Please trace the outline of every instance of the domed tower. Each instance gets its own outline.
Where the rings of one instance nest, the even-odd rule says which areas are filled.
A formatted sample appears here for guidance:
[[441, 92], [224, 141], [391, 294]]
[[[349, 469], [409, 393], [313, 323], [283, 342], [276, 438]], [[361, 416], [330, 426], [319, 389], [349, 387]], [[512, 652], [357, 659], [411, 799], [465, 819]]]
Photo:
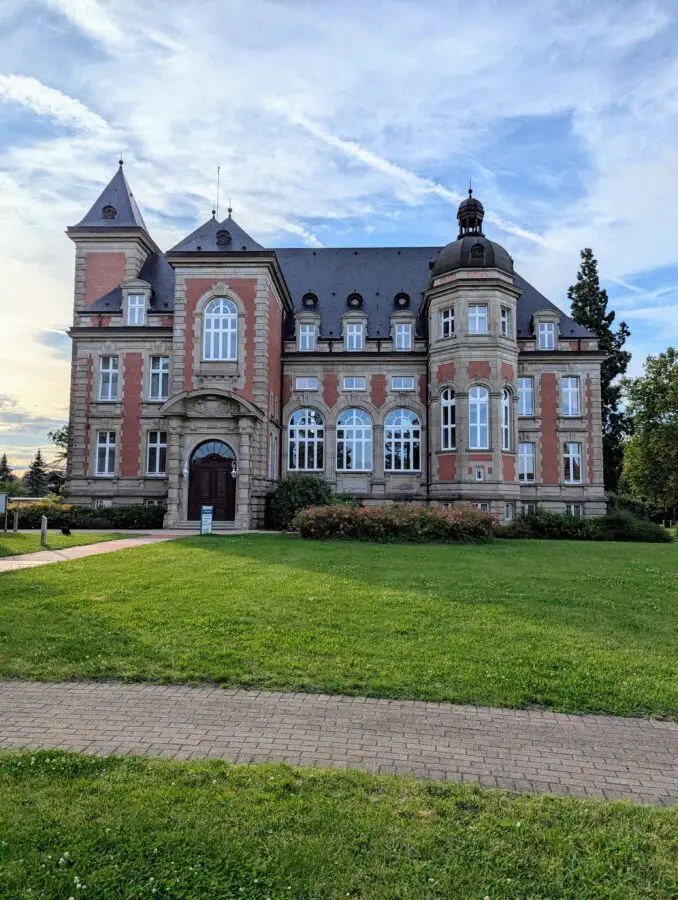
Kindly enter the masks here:
[[513, 262], [507, 250], [483, 234], [484, 207], [469, 188], [468, 198], [462, 201], [456, 213], [460, 231], [456, 240], [443, 247], [432, 266], [429, 288], [424, 297], [422, 312], [427, 316], [429, 337], [430, 433], [430, 495], [433, 500], [487, 504], [489, 510], [502, 516], [512, 513], [519, 496], [516, 459], [517, 443], [517, 375], [516, 304], [521, 291], [514, 285]]

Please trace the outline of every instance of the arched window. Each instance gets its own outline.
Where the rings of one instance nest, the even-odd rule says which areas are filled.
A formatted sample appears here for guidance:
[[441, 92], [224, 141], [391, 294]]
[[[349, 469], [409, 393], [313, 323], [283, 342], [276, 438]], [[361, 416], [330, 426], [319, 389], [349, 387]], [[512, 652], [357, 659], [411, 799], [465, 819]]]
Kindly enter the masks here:
[[295, 471], [318, 471], [324, 469], [324, 422], [322, 416], [315, 410], [307, 408], [295, 411], [290, 418], [288, 432], [288, 469]]
[[456, 405], [455, 392], [449, 388], [442, 391], [440, 397], [441, 427], [441, 449], [444, 450], [456, 449]]
[[368, 414], [362, 410], [354, 408], [344, 411], [337, 420], [337, 469], [345, 471], [372, 471], [372, 422]]
[[489, 449], [489, 393], [486, 387], [474, 386], [469, 390], [469, 449]]
[[501, 428], [502, 450], [511, 450], [511, 393], [508, 389], [504, 389], [502, 393], [501, 406]]
[[384, 463], [385, 471], [420, 471], [421, 467], [420, 458], [421, 434], [420, 420], [415, 413], [407, 409], [397, 409], [389, 413], [385, 420], [384, 427]]
[[225, 298], [220, 298], [211, 301], [205, 308], [204, 317], [204, 345], [203, 356], [205, 360], [214, 361], [235, 361], [237, 357], [237, 310], [233, 301]]

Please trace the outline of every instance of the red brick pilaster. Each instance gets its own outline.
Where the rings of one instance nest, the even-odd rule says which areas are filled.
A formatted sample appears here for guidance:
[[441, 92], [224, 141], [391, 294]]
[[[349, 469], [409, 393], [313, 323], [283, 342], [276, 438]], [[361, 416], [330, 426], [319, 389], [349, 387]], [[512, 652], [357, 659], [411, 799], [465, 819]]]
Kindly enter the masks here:
[[120, 476], [138, 476], [140, 463], [142, 375], [143, 367], [143, 357], [141, 353], [135, 352], [129, 352], [124, 355], [124, 391], [122, 405], [121, 442]]

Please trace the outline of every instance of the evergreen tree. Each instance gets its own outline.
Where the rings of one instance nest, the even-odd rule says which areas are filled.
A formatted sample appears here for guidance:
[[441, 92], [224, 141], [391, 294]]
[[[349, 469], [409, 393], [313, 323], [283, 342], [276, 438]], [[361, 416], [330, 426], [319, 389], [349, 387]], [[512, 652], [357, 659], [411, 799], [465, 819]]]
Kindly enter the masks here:
[[8, 483], [16, 478], [11, 467], [8, 462], [7, 454], [3, 453], [0, 457], [0, 483]]
[[48, 490], [48, 476], [40, 449], [39, 449], [25, 474], [24, 479], [26, 489], [28, 496], [40, 497], [45, 495]]
[[619, 407], [622, 389], [620, 382], [614, 380], [626, 372], [631, 356], [623, 347], [630, 334], [627, 324], [622, 321], [614, 331], [612, 327], [615, 319], [614, 311], [608, 311], [608, 293], [600, 287], [597, 262], [590, 247], [581, 250], [581, 264], [577, 276], [577, 282], [568, 289], [568, 297], [571, 302], [573, 319], [597, 336], [600, 350], [607, 355], [601, 366], [601, 389], [603, 436], [603, 455], [605, 488], [616, 491], [623, 458], [623, 439], [628, 430], [628, 420]]

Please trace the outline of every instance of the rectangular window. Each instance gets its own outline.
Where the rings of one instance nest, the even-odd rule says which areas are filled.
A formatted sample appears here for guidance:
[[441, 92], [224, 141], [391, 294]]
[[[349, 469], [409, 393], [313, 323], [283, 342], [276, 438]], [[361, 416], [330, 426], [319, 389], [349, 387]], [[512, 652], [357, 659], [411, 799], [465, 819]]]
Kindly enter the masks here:
[[538, 330], [538, 349], [543, 350], [551, 350], [555, 349], [555, 323], [539, 323]]
[[303, 323], [299, 325], [299, 351], [314, 351], [316, 348], [316, 326], [312, 324]]
[[346, 326], [346, 333], [345, 342], [346, 350], [351, 351], [361, 351], [363, 348], [363, 325], [360, 323], [348, 323]]
[[93, 508], [98, 509], [110, 508], [113, 504], [111, 499], [98, 498], [98, 499], [93, 500]]
[[96, 475], [113, 475], [115, 472], [116, 450], [116, 435], [115, 431], [98, 431], [97, 439]]
[[530, 516], [535, 514], [537, 510], [537, 503], [528, 503], [523, 505], [523, 510], [524, 514]]
[[535, 482], [535, 444], [531, 442], [519, 443], [518, 465], [519, 471], [519, 481], [524, 482]]
[[315, 376], [305, 376], [303, 377], [296, 377], [295, 382], [295, 391], [314, 391], [318, 390], [318, 378]]
[[152, 356], [150, 362], [150, 373], [149, 396], [149, 400], [166, 400], [169, 395], [169, 368], [170, 358], [167, 356]]
[[484, 468], [480, 466], [479, 466], [475, 468], [475, 480], [479, 482], [484, 480]]
[[153, 476], [164, 475], [166, 471], [167, 447], [167, 432], [161, 431], [149, 431], [148, 436], [147, 461], [147, 474]]
[[581, 456], [581, 443], [565, 442], [564, 447], [563, 461], [564, 467], [564, 483], [581, 483], [582, 479], [581, 475], [582, 471], [581, 465], [582, 461]]
[[576, 376], [564, 376], [561, 380], [561, 407], [562, 415], [567, 416], [581, 416], [580, 397], [580, 389], [579, 378]]
[[486, 334], [488, 327], [488, 309], [487, 305], [482, 304], [470, 304], [468, 307], [468, 330], [469, 334]]
[[577, 517], [581, 517], [583, 513], [582, 504], [566, 504], [566, 514], [570, 516]]
[[518, 382], [518, 416], [530, 416], [534, 415], [534, 379], [531, 377], [519, 377]]
[[415, 380], [413, 376], [393, 376], [391, 379], [391, 391], [410, 391], [414, 390], [415, 384]]
[[342, 387], [343, 391], [364, 391], [366, 388], [366, 378], [363, 376], [347, 376], [343, 378]]
[[276, 431], [270, 433], [269, 444], [269, 480], [275, 480], [277, 476], [279, 439]]
[[401, 351], [412, 350], [412, 325], [408, 323], [398, 323], [395, 327], [395, 349]]
[[454, 334], [454, 308], [450, 307], [441, 311], [440, 316], [440, 338], [451, 338]]
[[504, 521], [513, 521], [515, 517], [515, 503], [511, 502], [504, 504]]
[[102, 356], [100, 359], [100, 371], [99, 400], [104, 401], [113, 401], [118, 399], [119, 356]]
[[502, 306], [501, 311], [501, 334], [506, 337], [510, 337], [512, 333], [511, 324], [511, 309]]
[[145, 295], [128, 295], [128, 304], [127, 325], [143, 325], [145, 316]]
[[485, 502], [475, 502], [472, 506], [476, 509], [485, 512], [489, 512], [489, 503]]

